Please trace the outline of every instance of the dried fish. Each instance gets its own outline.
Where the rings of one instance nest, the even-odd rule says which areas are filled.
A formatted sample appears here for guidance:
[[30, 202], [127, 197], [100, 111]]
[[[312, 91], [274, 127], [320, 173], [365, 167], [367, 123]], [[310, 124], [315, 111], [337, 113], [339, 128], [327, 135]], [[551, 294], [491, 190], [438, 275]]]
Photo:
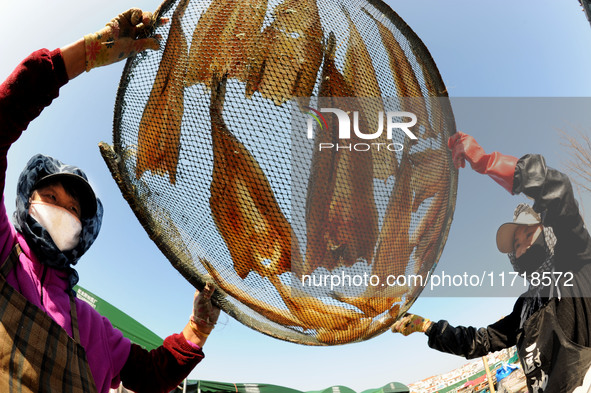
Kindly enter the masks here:
[[[419, 152], [414, 153], [409, 157], [413, 163], [414, 168], [411, 182], [411, 186], [414, 192], [412, 211], [416, 212], [421, 204], [439, 192], [445, 192], [449, 184], [449, 168], [440, 161], [445, 158], [445, 153], [442, 148], [434, 149], [430, 148]], [[447, 149], [445, 145], [443, 149]]]
[[[411, 49], [413, 53], [418, 60], [418, 63], [422, 69], [423, 77], [428, 94], [429, 97], [447, 97], [448, 93], [446, 87], [441, 83], [436, 83], [436, 79], [441, 79], [436, 68], [427, 64], [432, 64], [423, 60], [425, 58], [418, 51], [418, 45], [411, 45]], [[442, 89], [437, 89], [436, 86], [441, 86]]]
[[317, 330], [316, 337], [318, 341], [328, 344], [342, 344], [349, 343], [361, 338], [366, 339], [371, 338], [387, 329], [398, 319], [400, 310], [400, 304], [395, 304], [388, 312], [387, 314], [378, 320], [374, 320], [371, 318], [363, 318], [359, 322], [352, 324], [350, 328], [346, 330], [331, 331], [321, 328]]
[[390, 318], [393, 318], [394, 320], [398, 319], [398, 318], [400, 314], [400, 305], [398, 304], [396, 305], [390, 309], [388, 313]]
[[[428, 65], [428, 64], [432, 64], [428, 61], [424, 61], [424, 55], [418, 51], [419, 45], [411, 45], [411, 49], [421, 68], [424, 82], [428, 94], [431, 111], [431, 118], [432, 130], [436, 133], [443, 134], [446, 124], [446, 117], [451, 117], [447, 120], [453, 123], [453, 115], [451, 115], [451, 108], [449, 105], [447, 89], [440, 81], [440, 77], [436, 68]], [[444, 135], [444, 140], [447, 139]]]
[[[342, 7], [343, 12], [347, 18], [349, 27], [349, 38], [343, 73], [346, 81], [350, 84], [355, 97], [359, 97], [359, 104], [367, 120], [367, 128], [373, 132], [379, 129], [380, 120], [384, 128], [386, 123], [384, 116], [384, 105], [382, 99], [382, 94], [375, 69], [372, 62], [372, 58], [361, 35], [346, 8]], [[395, 173], [397, 166], [396, 158], [394, 154], [386, 149], [373, 149], [372, 153], [374, 157], [373, 163], [374, 167], [374, 178], [386, 180]], [[375, 143], [388, 144], [387, 134], [383, 131], [381, 136], [371, 142]]]
[[361, 319], [354, 321], [345, 328], [347, 329], [339, 330], [334, 330], [323, 328], [318, 328], [315, 337], [319, 342], [332, 345], [344, 344], [349, 343], [363, 337], [370, 326], [372, 322], [372, 318], [361, 318]]
[[390, 309], [393, 304], [401, 302], [402, 300], [401, 296], [405, 294], [409, 288], [406, 286], [389, 286], [386, 290], [376, 291], [367, 291], [367, 293], [361, 296], [350, 297], [344, 296], [335, 292], [331, 293], [332, 297], [340, 301], [356, 307], [369, 317], [375, 317]]
[[430, 206], [413, 235], [411, 239], [411, 244], [416, 247], [413, 259], [415, 260], [416, 264], [415, 270], [418, 271], [425, 265], [430, 267], [436, 261], [437, 253], [439, 250], [439, 246], [442, 240], [440, 235], [445, 221], [445, 212], [443, 209], [447, 200], [447, 194], [443, 193], [438, 193], [431, 202]]
[[[327, 121], [328, 128], [321, 127], [316, 129], [314, 143], [314, 152], [312, 157], [310, 174], [308, 182], [306, 208], [307, 241], [306, 246], [306, 261], [311, 270], [305, 273], [310, 273], [319, 266], [335, 266], [337, 262], [329, 259], [331, 254], [326, 235], [328, 218], [330, 210], [330, 206], [336, 183], [336, 173], [339, 153], [332, 149], [319, 152], [320, 143], [338, 143], [338, 130], [333, 118], [329, 117]], [[334, 61], [335, 38], [334, 33], [330, 32], [322, 74], [322, 82], [320, 88], [320, 94], [323, 99], [322, 104], [332, 106], [332, 97], [341, 97], [351, 94], [350, 89], [336, 68]]]
[[[373, 195], [373, 171], [372, 154], [368, 152], [355, 152], [333, 149], [321, 151], [318, 147], [323, 143], [329, 142], [336, 146], [339, 142], [354, 143], [361, 141], [356, 135], [350, 141], [339, 141], [338, 136], [338, 123], [333, 116], [327, 116], [327, 129], [322, 128], [317, 130], [309, 180], [306, 208], [307, 242], [306, 263], [313, 270], [321, 265], [331, 270], [340, 265], [351, 266], [360, 258], [371, 262], [378, 232], [378, 216]], [[322, 105], [335, 106], [344, 110], [353, 108], [353, 98], [342, 99], [352, 95], [350, 87], [336, 67], [334, 60], [335, 40], [331, 32], [328, 40], [320, 90]], [[361, 121], [366, 124], [364, 116]]]
[[379, 333], [390, 327], [398, 318], [400, 313], [400, 308], [401, 308], [400, 304], [395, 304], [390, 308], [386, 314], [373, 323], [364, 336], [365, 339], [370, 338]]
[[425, 137], [437, 137], [437, 135], [432, 129], [429, 120], [429, 113], [424, 99], [410, 99], [407, 97], [423, 97], [421, 87], [410, 62], [400, 44], [396, 39], [393, 33], [387, 27], [364, 8], [363, 11], [373, 20], [377, 27], [390, 62], [390, 66], [396, 85], [398, 96], [403, 98], [401, 110], [411, 112], [417, 115], [417, 126], [424, 126], [425, 132], [420, 136]]
[[[246, 96], [250, 98], [257, 90], [264, 98], [271, 99], [277, 105], [281, 105], [288, 100], [294, 97], [311, 97], [322, 59], [322, 47], [321, 43], [323, 34], [316, 0], [286, 0], [274, 9], [274, 21], [259, 35], [249, 71], [246, 89]], [[301, 100], [299, 105], [307, 105], [308, 100]]]
[[143, 173], [149, 170], [156, 175], [163, 175], [168, 172], [170, 184], [175, 184], [180, 148], [181, 125], [184, 109], [184, 80], [188, 59], [188, 49], [186, 40], [181, 27], [181, 19], [189, 0], [182, 0], [173, 13], [169, 35], [154, 83], [139, 125], [137, 156], [135, 175], [138, 180]]
[[337, 262], [331, 256], [331, 250], [328, 245], [329, 241], [327, 237], [328, 228], [327, 226], [331, 202], [335, 187], [338, 161], [338, 152], [330, 150], [320, 154], [318, 146], [326, 141], [334, 141], [334, 127], [331, 120], [328, 129], [321, 129], [317, 131], [315, 141], [315, 149], [312, 160], [311, 169], [307, 191], [306, 216], [306, 232], [307, 236], [306, 251], [306, 262], [310, 270], [304, 273], [310, 273], [319, 266], [336, 266]]
[[247, 78], [247, 71], [250, 57], [255, 49], [256, 40], [260, 33], [267, 6], [267, 0], [213, 0], [210, 6], [199, 19], [193, 34], [189, 56], [189, 68], [186, 80], [187, 85], [202, 83], [211, 89], [215, 77], [220, 78], [224, 75], [245, 82]]
[[379, 229], [378, 224], [378, 215], [373, 190], [373, 168], [371, 152], [356, 152], [342, 151], [340, 155], [337, 168], [335, 189], [331, 201], [327, 224], [328, 246], [340, 252], [340, 260], [344, 266], [351, 266], [360, 259], [367, 261], [372, 261]]
[[[429, 271], [436, 262], [441, 251], [441, 246], [445, 239], [441, 237], [446, 217], [445, 207], [448, 202], [449, 194], [448, 186], [451, 180], [451, 174], [446, 165], [438, 165], [436, 155], [442, 156], [442, 149], [429, 149], [412, 154], [411, 158], [415, 165], [413, 176], [415, 192], [415, 197], [413, 201], [413, 211], [417, 210], [420, 205], [428, 205], [426, 213], [422, 215], [421, 221], [413, 233], [410, 242], [414, 250], [412, 257], [414, 261], [414, 274], [422, 276], [425, 280]], [[421, 290], [417, 287], [408, 295], [413, 296]]]
[[[344, 77], [351, 85], [355, 96], [360, 97], [372, 97], [379, 98], [382, 96], [376, 72], [373, 66], [372, 59], [361, 35], [346, 8], [342, 7], [343, 12], [347, 18], [349, 27], [349, 38], [344, 67]], [[377, 129], [377, 118], [373, 116], [370, 121], [371, 126], [376, 126], [374, 129]], [[372, 111], [366, 111], [371, 113]]]
[[412, 190], [411, 186], [412, 170], [412, 165], [409, 158], [408, 150], [405, 150], [401, 158], [400, 169], [396, 181], [395, 187], [388, 204], [379, 237], [375, 256], [372, 268], [372, 273], [380, 277], [380, 282], [385, 282], [387, 276], [392, 275], [396, 276], [404, 274], [412, 252], [413, 247], [410, 243], [409, 237], [412, 208]]
[[[334, 32], [331, 31], [328, 35], [324, 51], [324, 60], [321, 79], [321, 84], [319, 90], [319, 95], [326, 104], [331, 104], [331, 100], [335, 100], [338, 104], [340, 98], [355, 97], [353, 89], [349, 83], [338, 69], [335, 63], [336, 49], [336, 38]], [[340, 100], [344, 103], [351, 100]]]
[[199, 258], [201, 263], [219, 286], [222, 289], [231, 296], [243, 304], [255, 311], [261, 314], [268, 319], [284, 326], [296, 326], [303, 327], [303, 324], [286, 309], [281, 309], [273, 306], [251, 295], [247, 292], [230, 283], [212, 266], [210, 262], [203, 258]]
[[289, 223], [278, 205], [269, 181], [256, 160], [248, 150], [228, 129], [222, 115], [226, 81], [226, 76], [218, 82], [214, 82], [216, 87], [212, 91], [212, 95], [210, 108], [214, 162], [212, 182], [210, 186], [210, 206], [216, 226], [228, 246], [237, 274], [244, 279], [250, 271], [255, 271], [265, 277], [282, 274], [291, 270], [292, 249], [298, 252], [297, 240]]
[[285, 285], [281, 281], [276, 275], [268, 278], [278, 291], [288, 308], [294, 316], [303, 323], [305, 328], [310, 329], [314, 329], [323, 328], [333, 330], [341, 330], [363, 317], [363, 314], [347, 308], [325, 303], [318, 299], [308, 295], [296, 288]]

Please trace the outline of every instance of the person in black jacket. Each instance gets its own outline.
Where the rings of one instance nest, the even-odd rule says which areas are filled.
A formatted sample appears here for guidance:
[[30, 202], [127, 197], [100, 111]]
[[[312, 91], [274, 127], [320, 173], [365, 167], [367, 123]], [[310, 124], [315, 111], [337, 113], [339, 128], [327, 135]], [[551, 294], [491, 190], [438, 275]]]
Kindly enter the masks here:
[[528, 290], [518, 298], [512, 312], [507, 316], [485, 328], [454, 327], [444, 320], [433, 322], [417, 315], [407, 314], [393, 325], [392, 331], [406, 335], [416, 332], [427, 333], [429, 347], [471, 359], [516, 345], [530, 392], [587, 392], [591, 389], [591, 238], [580, 214], [570, 181], [566, 175], [547, 166], [541, 155], [527, 155], [519, 159], [497, 153], [486, 154], [472, 136], [457, 132], [448, 142], [456, 168], [464, 167], [466, 159], [477, 172], [488, 175], [512, 194], [522, 193], [534, 200], [533, 207], [521, 203], [515, 211], [513, 222], [501, 225], [497, 233], [497, 247], [508, 256], [515, 271], [526, 274], [530, 284]]

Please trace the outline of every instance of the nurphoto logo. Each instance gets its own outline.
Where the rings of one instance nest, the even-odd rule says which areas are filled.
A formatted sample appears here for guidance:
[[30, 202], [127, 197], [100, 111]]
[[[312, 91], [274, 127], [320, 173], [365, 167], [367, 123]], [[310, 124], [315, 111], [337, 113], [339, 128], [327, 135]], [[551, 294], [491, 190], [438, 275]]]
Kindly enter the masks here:
[[[406, 136], [412, 140], [418, 140], [417, 136], [409, 129], [417, 124], [417, 117], [413, 112], [394, 111], [382, 112], [378, 112], [378, 124], [376, 132], [369, 132], [369, 130], [361, 130], [359, 124], [359, 111], [347, 112], [337, 108], [319, 108], [319, 110], [307, 106], [304, 108], [310, 111], [306, 113], [310, 116], [307, 121], [307, 139], [314, 139], [314, 131], [315, 123], [317, 123], [321, 130], [328, 129], [328, 123], [323, 113], [335, 116], [338, 123], [338, 140], [343, 141], [351, 139], [351, 128], [356, 137], [367, 142], [348, 144], [328, 143], [330, 142], [319, 143], [318, 150], [332, 150], [367, 151], [371, 149], [386, 149], [393, 152], [403, 150], [403, 145], [399, 143], [391, 143], [377, 142], [382, 135], [385, 127], [386, 141], [392, 141], [393, 132], [403, 132]], [[369, 142], [374, 139], [376, 142]]]

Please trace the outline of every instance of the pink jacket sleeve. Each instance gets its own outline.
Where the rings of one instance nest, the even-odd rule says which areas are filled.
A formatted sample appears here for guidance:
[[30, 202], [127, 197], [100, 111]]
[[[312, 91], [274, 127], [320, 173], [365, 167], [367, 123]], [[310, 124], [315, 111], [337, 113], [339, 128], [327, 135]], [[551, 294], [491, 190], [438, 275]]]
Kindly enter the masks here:
[[[7, 164], [7, 154], [11, 144], [17, 140], [30, 122], [38, 116], [44, 108], [50, 104], [54, 98], [58, 97], [60, 87], [69, 82], [60, 48], [53, 51], [42, 49], [33, 53], [23, 60], [0, 86], [0, 193], [4, 195], [5, 179]], [[15, 242], [15, 234], [7, 215], [3, 197], [0, 206], [0, 264], [4, 262]]]
[[137, 345], [132, 344], [130, 354], [120, 374], [122, 383], [125, 387], [134, 391], [149, 393], [156, 393], [169, 392], [181, 383], [193, 369], [204, 357], [202, 350], [194, 347], [188, 343], [182, 334], [173, 334], [165, 339], [163, 345], [149, 352]]

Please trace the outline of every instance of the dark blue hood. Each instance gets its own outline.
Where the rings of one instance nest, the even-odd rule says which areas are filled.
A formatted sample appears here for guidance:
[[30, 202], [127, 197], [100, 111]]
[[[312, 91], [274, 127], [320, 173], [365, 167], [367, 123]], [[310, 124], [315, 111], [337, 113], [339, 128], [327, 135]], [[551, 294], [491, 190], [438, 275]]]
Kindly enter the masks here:
[[16, 230], [22, 234], [40, 262], [51, 267], [69, 272], [70, 290], [78, 281], [78, 274], [72, 267], [89, 248], [97, 238], [102, 222], [103, 206], [97, 197], [97, 209], [94, 216], [81, 220], [82, 226], [81, 238], [78, 244], [74, 249], [63, 252], [59, 250], [46, 230], [34, 219], [29, 214], [29, 200], [37, 181], [48, 175], [59, 173], [70, 173], [78, 175], [87, 180], [85, 173], [77, 167], [64, 164], [58, 160], [41, 154], [37, 154], [31, 158], [25, 168], [20, 175], [17, 186], [16, 210], [13, 219]]

